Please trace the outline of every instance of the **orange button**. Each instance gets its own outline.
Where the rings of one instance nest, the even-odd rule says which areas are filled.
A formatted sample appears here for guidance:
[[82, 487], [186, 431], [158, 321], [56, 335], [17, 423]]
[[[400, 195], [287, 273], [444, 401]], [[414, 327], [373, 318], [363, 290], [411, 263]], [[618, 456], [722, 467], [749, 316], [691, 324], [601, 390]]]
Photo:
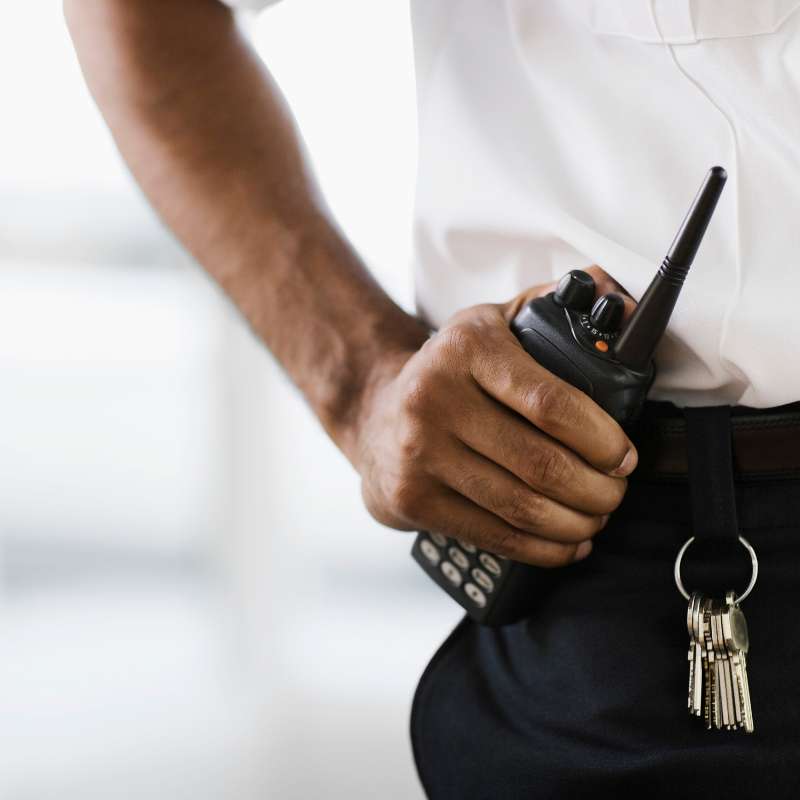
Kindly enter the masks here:
[[601, 340], [597, 340], [595, 343], [595, 348], [603, 353], [608, 352], [609, 347], [606, 341]]

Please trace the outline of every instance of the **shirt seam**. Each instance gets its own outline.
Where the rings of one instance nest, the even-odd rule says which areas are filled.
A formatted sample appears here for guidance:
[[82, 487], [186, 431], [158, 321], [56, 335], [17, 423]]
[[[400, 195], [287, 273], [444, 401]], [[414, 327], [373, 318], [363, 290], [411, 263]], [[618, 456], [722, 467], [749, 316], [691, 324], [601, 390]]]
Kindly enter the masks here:
[[[671, 59], [679, 72], [691, 85], [695, 87], [717, 111], [724, 121], [730, 133], [733, 144], [733, 155], [735, 179], [734, 194], [735, 235], [736, 243], [734, 264], [735, 268], [735, 280], [732, 296], [726, 303], [720, 332], [717, 342], [717, 359], [731, 378], [739, 385], [737, 399], [740, 399], [749, 387], [749, 381], [742, 371], [723, 356], [723, 344], [727, 337], [731, 319], [741, 299], [742, 275], [741, 211], [739, 197], [739, 178], [740, 174], [739, 141], [735, 127], [728, 116], [703, 87], [683, 68], [678, 59], [673, 44], [664, 42]], [[659, 34], [663, 38], [655, 9], [655, 0], [650, 0], [649, 7], [653, 20]]]

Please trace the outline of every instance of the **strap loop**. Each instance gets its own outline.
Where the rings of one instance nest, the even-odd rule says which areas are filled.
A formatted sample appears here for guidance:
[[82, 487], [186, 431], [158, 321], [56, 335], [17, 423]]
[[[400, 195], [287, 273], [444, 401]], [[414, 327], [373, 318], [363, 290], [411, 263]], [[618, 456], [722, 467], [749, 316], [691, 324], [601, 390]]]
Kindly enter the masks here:
[[698, 540], [726, 538], [734, 541], [738, 539], [739, 533], [734, 484], [730, 406], [686, 407], [684, 411], [687, 427], [687, 449], [693, 534]]

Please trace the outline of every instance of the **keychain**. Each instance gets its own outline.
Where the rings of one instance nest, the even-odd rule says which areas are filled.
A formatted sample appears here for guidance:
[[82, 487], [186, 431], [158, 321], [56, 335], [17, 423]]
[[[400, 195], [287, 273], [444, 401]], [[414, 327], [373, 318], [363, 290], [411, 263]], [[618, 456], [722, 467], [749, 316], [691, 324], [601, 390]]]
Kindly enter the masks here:
[[[674, 579], [679, 591], [688, 602], [687, 615], [689, 678], [687, 703], [690, 715], [704, 717], [706, 728], [742, 729], [751, 734], [754, 728], [746, 661], [749, 645], [747, 624], [740, 605], [750, 594], [758, 578], [758, 559], [751, 544], [741, 535], [737, 511], [731, 411], [729, 406], [684, 408], [687, 431], [687, 455], [693, 530], [697, 533], [688, 539], [679, 550], [674, 565]], [[729, 589], [721, 600], [696, 591], [690, 595], [684, 587], [681, 576], [681, 567], [684, 554], [696, 538], [709, 542], [739, 542], [749, 554], [751, 563], [750, 581], [741, 596]]]
[[755, 550], [741, 534], [738, 538], [751, 557], [752, 570], [750, 582], [740, 597], [732, 590], [727, 591], [723, 600], [712, 599], [695, 590], [690, 596], [682, 583], [681, 568], [683, 556], [696, 537], [690, 537], [681, 548], [675, 560], [674, 577], [678, 590], [688, 602], [687, 614], [689, 679], [687, 704], [690, 715], [703, 716], [706, 728], [744, 729], [746, 733], [752, 733], [754, 728], [746, 661], [749, 645], [748, 627], [740, 605], [752, 591], [758, 577], [758, 562]]

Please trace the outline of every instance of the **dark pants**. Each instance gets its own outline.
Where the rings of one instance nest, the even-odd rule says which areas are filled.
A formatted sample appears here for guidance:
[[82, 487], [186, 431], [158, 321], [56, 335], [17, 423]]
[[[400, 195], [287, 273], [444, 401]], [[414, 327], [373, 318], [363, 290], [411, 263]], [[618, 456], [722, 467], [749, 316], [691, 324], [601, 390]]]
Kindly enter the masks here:
[[[562, 569], [537, 600], [536, 612], [527, 620], [501, 629], [488, 629], [463, 619], [431, 660], [421, 679], [412, 705], [411, 734], [418, 771], [429, 798], [479, 799], [616, 797], [623, 791], [638, 791], [649, 800], [692, 796], [752, 798], [795, 798], [800, 774], [800, 628], [796, 619], [800, 596], [800, 480], [796, 477], [735, 483], [740, 531], [756, 549], [760, 566], [758, 584], [742, 606], [749, 624], [751, 647], [747, 662], [756, 732], [706, 730], [701, 719], [690, 717], [686, 705], [688, 680], [686, 604], [672, 580], [676, 552], [692, 533], [688, 481], [633, 479], [624, 500], [585, 561]], [[742, 592], [750, 576], [749, 559], [734, 540], [687, 550], [683, 575], [688, 590], [720, 586]]]

